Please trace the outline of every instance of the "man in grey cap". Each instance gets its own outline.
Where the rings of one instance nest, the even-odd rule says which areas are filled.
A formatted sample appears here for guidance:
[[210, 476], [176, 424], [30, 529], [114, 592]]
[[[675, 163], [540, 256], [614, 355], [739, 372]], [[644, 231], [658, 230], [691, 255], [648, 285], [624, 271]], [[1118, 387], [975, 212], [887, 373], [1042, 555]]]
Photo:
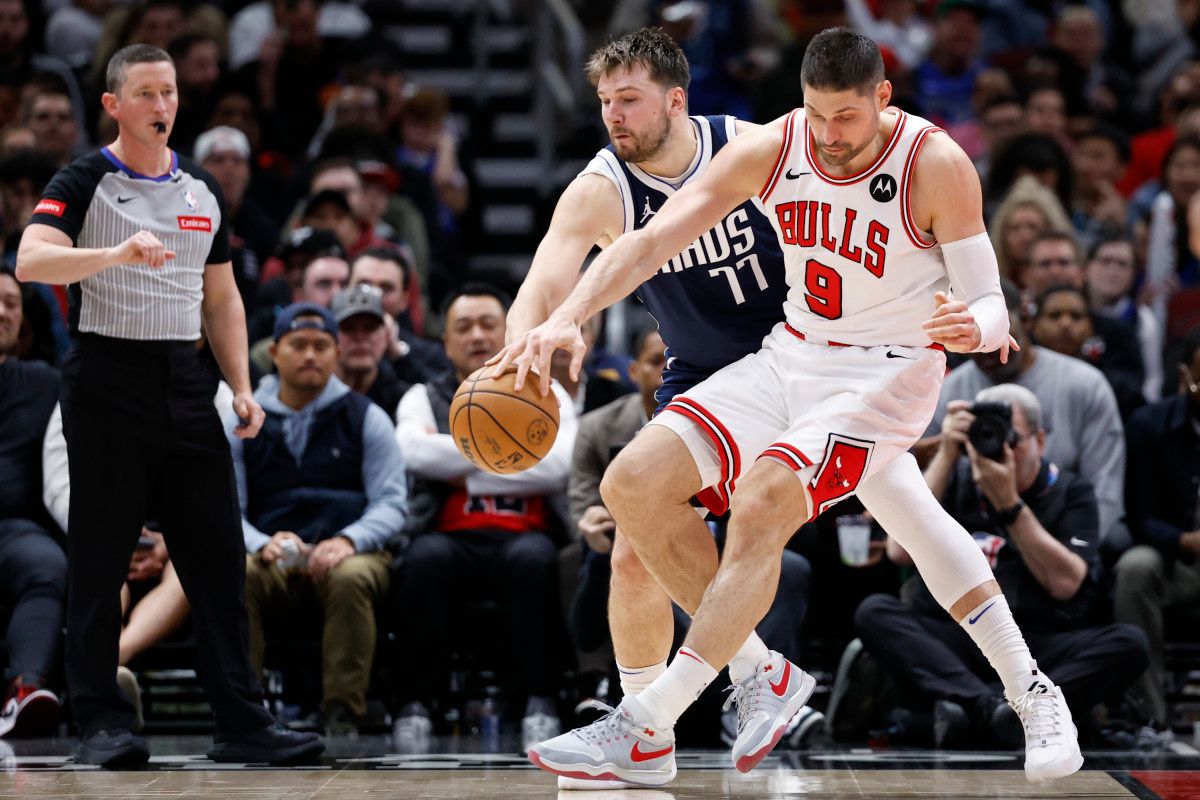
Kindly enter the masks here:
[[254, 255], [254, 278], [258, 275], [257, 265], [261, 265], [274, 252], [281, 226], [254, 198], [248, 191], [252, 175], [251, 147], [248, 139], [242, 131], [229, 126], [215, 126], [197, 137], [193, 151], [195, 160], [215, 177], [224, 195], [228, 218], [232, 221], [231, 234], [231, 246], [244, 248]]
[[355, 733], [364, 713], [376, 639], [375, 604], [387, 593], [391, 557], [383, 548], [402, 528], [407, 512], [407, 490], [404, 464], [389, 416], [333, 375], [337, 360], [337, 323], [331, 311], [313, 303], [296, 303], [282, 310], [276, 320], [270, 352], [278, 374], [264, 377], [254, 395], [266, 415], [258, 438], [244, 441], [229, 430], [247, 558], [245, 599], [250, 626], [250, 660], [259, 673], [265, 656], [264, 625], [281, 612], [293, 619], [310, 620], [313, 633], [322, 635], [322, 696], [320, 710], [328, 735]]
[[412, 385], [398, 377], [391, 363], [385, 357], [390, 340], [382, 304], [382, 293], [378, 288], [365, 284], [359, 284], [338, 293], [333, 300], [332, 311], [337, 321], [339, 354], [337, 368], [337, 376], [352, 389], [367, 396], [394, 419], [401, 398]]

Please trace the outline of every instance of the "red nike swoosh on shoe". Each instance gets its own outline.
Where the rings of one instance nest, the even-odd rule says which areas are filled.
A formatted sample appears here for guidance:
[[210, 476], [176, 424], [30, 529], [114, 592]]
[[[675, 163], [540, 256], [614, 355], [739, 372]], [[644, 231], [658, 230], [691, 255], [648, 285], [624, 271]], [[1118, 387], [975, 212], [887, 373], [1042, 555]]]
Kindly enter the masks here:
[[648, 752], [640, 750], [640, 741], [636, 741], [633, 746], [630, 754], [631, 758], [635, 763], [639, 763], [651, 760], [670, 754], [673, 750], [673, 745], [665, 747], [664, 749]]
[[785, 660], [785, 667], [781, 677], [778, 683], [768, 682], [772, 690], [777, 696], [782, 697], [785, 693], [789, 681], [791, 665], [789, 661]]

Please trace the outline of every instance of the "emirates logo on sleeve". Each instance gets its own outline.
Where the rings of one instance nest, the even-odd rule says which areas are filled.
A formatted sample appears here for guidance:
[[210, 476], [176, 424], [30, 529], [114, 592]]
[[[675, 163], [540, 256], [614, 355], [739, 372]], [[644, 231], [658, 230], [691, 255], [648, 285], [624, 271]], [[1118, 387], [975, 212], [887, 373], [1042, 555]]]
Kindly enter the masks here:
[[64, 202], [51, 199], [41, 199], [35, 207], [34, 213], [45, 213], [61, 218], [65, 211], [66, 206]]

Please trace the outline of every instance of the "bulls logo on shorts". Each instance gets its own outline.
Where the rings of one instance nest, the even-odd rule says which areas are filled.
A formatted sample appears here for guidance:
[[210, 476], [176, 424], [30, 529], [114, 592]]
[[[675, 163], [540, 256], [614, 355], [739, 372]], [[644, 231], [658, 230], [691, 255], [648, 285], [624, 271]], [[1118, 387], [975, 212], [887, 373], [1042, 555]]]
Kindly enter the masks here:
[[831, 433], [828, 438], [823, 461], [809, 488], [815, 508], [815, 515], [823, 512], [854, 492], [866, 472], [875, 443]]

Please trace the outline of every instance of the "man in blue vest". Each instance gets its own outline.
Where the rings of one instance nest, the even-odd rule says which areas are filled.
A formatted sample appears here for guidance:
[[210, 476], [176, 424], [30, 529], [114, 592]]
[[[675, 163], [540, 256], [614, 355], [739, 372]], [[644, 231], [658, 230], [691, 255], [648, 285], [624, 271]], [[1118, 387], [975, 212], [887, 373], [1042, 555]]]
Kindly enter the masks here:
[[270, 352], [279, 375], [265, 377], [254, 395], [267, 416], [258, 438], [242, 441], [229, 430], [248, 554], [246, 590], [252, 664], [261, 672], [264, 652], [263, 615], [285, 611], [293, 615], [319, 608], [323, 614], [323, 693], [321, 708], [329, 735], [354, 733], [363, 715], [376, 639], [374, 604], [388, 590], [390, 559], [384, 545], [402, 528], [408, 508], [404, 463], [387, 414], [333, 375], [337, 362], [337, 323], [328, 308], [299, 302], [284, 309], [276, 320]]

